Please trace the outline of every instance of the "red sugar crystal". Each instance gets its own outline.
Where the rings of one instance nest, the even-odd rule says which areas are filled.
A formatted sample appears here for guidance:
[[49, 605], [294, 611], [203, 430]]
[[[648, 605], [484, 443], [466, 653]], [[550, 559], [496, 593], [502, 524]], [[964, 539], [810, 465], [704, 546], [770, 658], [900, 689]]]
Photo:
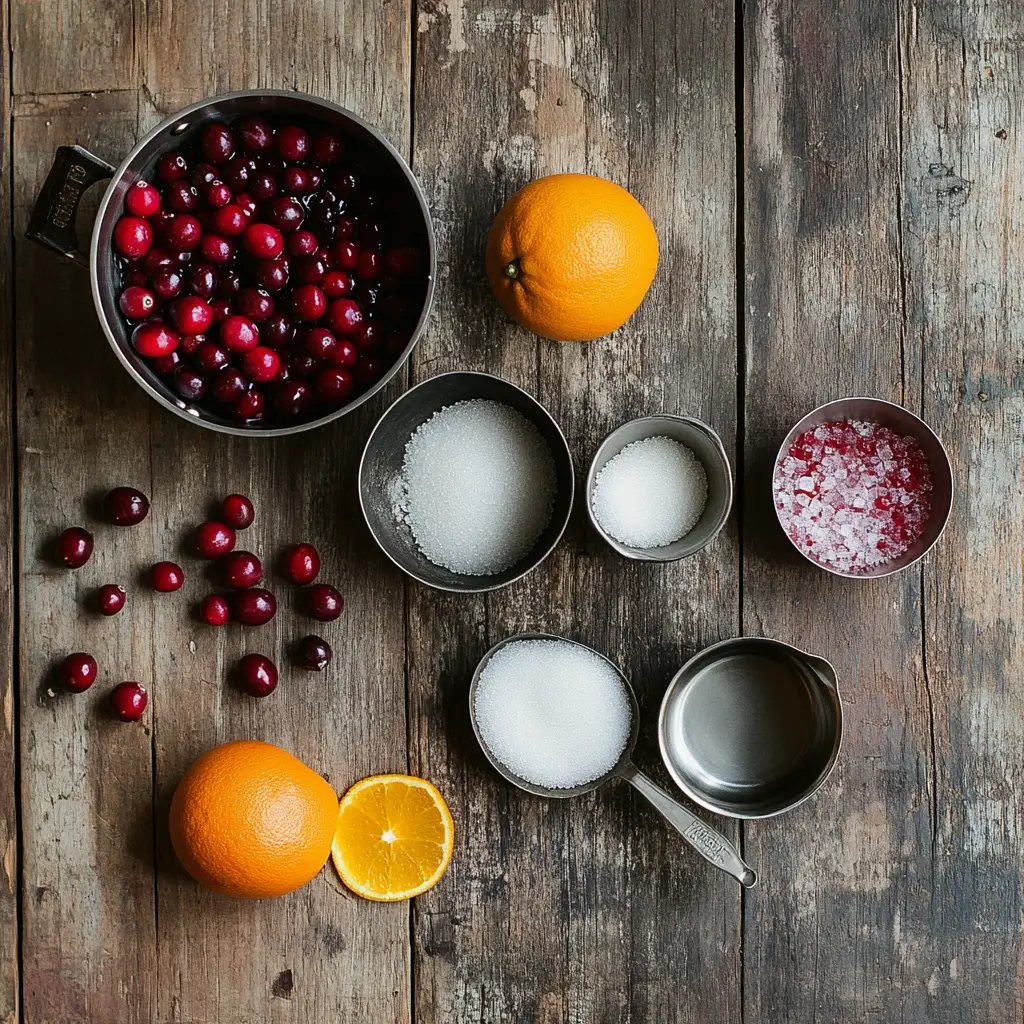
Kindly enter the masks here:
[[928, 464], [917, 442], [872, 421], [838, 421], [821, 425], [800, 435], [775, 467], [774, 498], [782, 526], [795, 545], [820, 564], [845, 573], [864, 572], [900, 557], [921, 536], [931, 511], [932, 480]]

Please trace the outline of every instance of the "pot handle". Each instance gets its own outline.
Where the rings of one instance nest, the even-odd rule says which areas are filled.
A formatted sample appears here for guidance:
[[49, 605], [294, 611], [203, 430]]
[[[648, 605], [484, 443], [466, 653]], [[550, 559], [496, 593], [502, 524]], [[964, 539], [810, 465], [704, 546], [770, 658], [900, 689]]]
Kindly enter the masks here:
[[52, 165], [31, 213], [26, 238], [55, 251], [83, 266], [88, 266], [88, 256], [80, 250], [75, 227], [76, 214], [83, 193], [95, 182], [113, 177], [114, 167], [78, 145], [58, 147]]

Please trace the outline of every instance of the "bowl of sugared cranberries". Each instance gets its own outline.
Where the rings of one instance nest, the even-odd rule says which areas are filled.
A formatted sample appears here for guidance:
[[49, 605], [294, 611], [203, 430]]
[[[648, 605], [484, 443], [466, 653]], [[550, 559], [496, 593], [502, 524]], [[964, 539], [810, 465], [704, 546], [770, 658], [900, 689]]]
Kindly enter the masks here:
[[[432, 224], [421, 189], [399, 152], [372, 126], [338, 105], [299, 93], [266, 90], [230, 94], [187, 107], [146, 134], [115, 171], [98, 210], [89, 256], [94, 299], [103, 328], [122, 363], [150, 396], [185, 419], [224, 433], [273, 436], [309, 429], [346, 415], [383, 388], [406, 361], [424, 329], [436, 279]], [[61, 152], [34, 212], [30, 238], [81, 259], [67, 233], [68, 206], [86, 182], [103, 176], [103, 163], [78, 148]]]

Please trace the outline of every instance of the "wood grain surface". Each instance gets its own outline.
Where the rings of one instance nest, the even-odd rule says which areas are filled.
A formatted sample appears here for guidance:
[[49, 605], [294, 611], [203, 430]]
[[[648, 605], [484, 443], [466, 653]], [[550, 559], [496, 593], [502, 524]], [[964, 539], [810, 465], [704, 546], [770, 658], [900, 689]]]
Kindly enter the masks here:
[[[6, 670], [0, 794], [0, 1019], [6, 1022], [481, 1022], [593, 1024], [913, 1021], [1015, 1024], [1024, 1018], [1022, 843], [1024, 517], [1024, 339], [1020, 320], [1022, 17], [1013, 0], [746, 0], [559, 0], [347, 0], [215, 3], [16, 0], [0, 4], [0, 52], [13, 55], [0, 86], [1, 331], [13, 336], [0, 361], [0, 580], [17, 581], [0, 610], [0, 670]], [[227, 439], [190, 427], [150, 403], [118, 366], [94, 317], [87, 274], [24, 241], [28, 214], [58, 144], [80, 143], [116, 163], [141, 133], [178, 107], [221, 91], [262, 86], [304, 90], [341, 103], [378, 125], [409, 159], [427, 194], [439, 242], [439, 286], [431, 323], [408, 371], [354, 417], [290, 440]], [[711, 422], [735, 457], [736, 507], [725, 533], [701, 556], [668, 567], [621, 561], [588, 530], [581, 502], [557, 552], [525, 581], [485, 598], [444, 595], [406, 581], [373, 546], [355, 501], [354, 468], [373, 421], [405, 385], [453, 368], [488, 369], [526, 388], [552, 411], [575, 453], [578, 488], [599, 439], [625, 418], [666, 410]], [[492, 642], [527, 628], [566, 634], [611, 655], [634, 681], [645, 720], [635, 760], [667, 786], [652, 729], [665, 684], [690, 653], [728, 635], [772, 635], [830, 658], [840, 674], [847, 728], [838, 772], [814, 799], [786, 816], [742, 826], [716, 818], [762, 876], [748, 895], [704, 862], [622, 782], [571, 801], [544, 801], [511, 789], [487, 766], [471, 734], [466, 697], [473, 666]], [[440, 885], [411, 904], [373, 905], [347, 895], [331, 870], [280, 901], [239, 902], [206, 895], [177, 866], [166, 831], [167, 802], [187, 764], [218, 741], [263, 737], [290, 748], [342, 790], [363, 774], [408, 769], [434, 780], [450, 802], [457, 830], [455, 861]], [[767, 485], [775, 449], [793, 422], [820, 402], [857, 393], [889, 398], [923, 415], [949, 447], [958, 491], [948, 533], [919, 567], [877, 582], [836, 579], [799, 560], [775, 523]], [[526, 180], [554, 171], [590, 171], [626, 185], [649, 209], [663, 247], [658, 277], [639, 313], [616, 335], [588, 345], [540, 342], [502, 317], [483, 275], [483, 244], [494, 212]], [[273, 698], [255, 703], [229, 685], [229, 668], [245, 650], [273, 654], [311, 628], [286, 584], [274, 579], [282, 608], [271, 627], [209, 632], [191, 612], [213, 583], [185, 550], [190, 529], [230, 490], [252, 494], [259, 518], [243, 540], [269, 564], [289, 541], [313, 540], [346, 597], [346, 615], [326, 630], [336, 656], [327, 678], [286, 670]], [[153, 497], [152, 515], [133, 531], [96, 522], [96, 496], [127, 482]], [[140, 727], [115, 725], [102, 710], [109, 686], [128, 677], [150, 686], [151, 707]], [[98, 656], [101, 680], [83, 697], [56, 693], [51, 673], [64, 654], [83, 648]], [[77, 573], [54, 567], [50, 543], [67, 524], [93, 528], [97, 555]], [[160, 557], [181, 557], [188, 577], [183, 592], [153, 598], [138, 576]], [[91, 612], [92, 591], [113, 580], [131, 587], [129, 609], [110, 621]], [[84, 237], [100, 186], [79, 217]]]

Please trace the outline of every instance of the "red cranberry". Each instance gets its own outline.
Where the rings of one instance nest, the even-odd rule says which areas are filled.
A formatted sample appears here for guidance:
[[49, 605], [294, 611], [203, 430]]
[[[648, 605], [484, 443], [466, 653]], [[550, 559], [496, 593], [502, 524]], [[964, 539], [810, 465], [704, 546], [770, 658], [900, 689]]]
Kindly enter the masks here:
[[257, 421], [262, 418], [265, 402], [262, 392], [254, 388], [241, 397], [231, 410], [232, 416], [237, 420], [243, 422], [250, 422]]
[[274, 402], [276, 412], [282, 419], [291, 420], [297, 419], [303, 415], [308, 408], [312, 400], [312, 392], [308, 384], [302, 380], [290, 380], [278, 385], [275, 394]]
[[135, 286], [130, 286], [123, 291], [119, 299], [119, 307], [123, 315], [130, 319], [141, 320], [146, 318], [155, 312], [157, 302], [155, 294], [146, 288]]
[[187, 180], [181, 179], [167, 185], [164, 190], [163, 198], [169, 208], [179, 213], [191, 211], [198, 204], [198, 192]]
[[245, 656], [239, 661], [237, 673], [239, 685], [248, 695], [259, 698], [268, 696], [276, 688], [278, 680], [278, 671], [271, 659], [259, 654], [250, 654]]
[[113, 237], [113, 244], [118, 253], [129, 259], [138, 259], [144, 256], [150, 250], [153, 240], [153, 232], [149, 223], [144, 219], [128, 215], [120, 218], [115, 226]]
[[211, 396], [223, 405], [233, 405], [243, 397], [248, 391], [248, 380], [236, 369], [229, 366], [221, 370], [213, 380], [210, 390]]
[[420, 254], [415, 248], [409, 247], [390, 249], [386, 254], [385, 261], [388, 270], [400, 277], [415, 276], [420, 270]]
[[293, 349], [288, 354], [288, 365], [292, 376], [307, 378], [312, 376], [320, 370], [322, 362], [307, 351]]
[[229, 203], [215, 212], [213, 219], [213, 226], [215, 231], [226, 237], [237, 237], [245, 231], [248, 219], [240, 206], [235, 203]]
[[358, 359], [358, 352], [355, 347], [348, 339], [343, 338], [339, 339], [337, 347], [331, 355], [330, 361], [333, 366], [344, 368], [350, 368], [354, 366]]
[[168, 183], [185, 177], [188, 171], [188, 165], [181, 153], [165, 153], [156, 164], [157, 175], [160, 180]]
[[209, 373], [223, 369], [228, 363], [230, 357], [226, 350], [211, 342], [205, 342], [195, 351], [195, 361], [199, 368]]
[[307, 168], [296, 166], [289, 166], [281, 173], [281, 184], [284, 191], [294, 195], [305, 195], [313, 190], [313, 179]]
[[200, 250], [205, 260], [216, 265], [228, 264], [234, 256], [234, 248], [231, 242], [224, 237], [212, 232], [203, 235], [200, 241]]
[[374, 279], [380, 276], [382, 268], [382, 260], [379, 252], [372, 249], [367, 249], [359, 253], [356, 266], [356, 276], [362, 279]]
[[212, 298], [216, 290], [218, 279], [217, 273], [210, 264], [200, 262], [192, 265], [187, 272], [186, 279], [188, 290], [197, 297], [208, 300]]
[[365, 320], [352, 331], [351, 341], [358, 351], [363, 352], [369, 351], [377, 347], [381, 339], [378, 326], [373, 321]]
[[235, 309], [234, 305], [230, 300], [223, 298], [218, 298], [211, 300], [210, 305], [213, 315], [213, 324], [218, 327], [224, 323], [227, 319], [235, 315]]
[[277, 149], [283, 159], [292, 163], [304, 160], [308, 154], [310, 146], [309, 135], [301, 128], [294, 125], [285, 125], [278, 129], [275, 139]]
[[220, 340], [223, 346], [232, 352], [240, 353], [256, 347], [259, 342], [259, 333], [255, 324], [249, 318], [239, 315], [231, 315], [220, 326]]
[[384, 367], [380, 360], [375, 355], [362, 355], [353, 370], [353, 375], [360, 386], [364, 388], [368, 387], [377, 381], [383, 373]]
[[347, 215], [343, 215], [336, 221], [335, 228], [335, 237], [339, 243], [351, 239], [355, 233], [356, 223], [353, 217]]
[[204, 198], [208, 206], [218, 209], [225, 207], [231, 202], [232, 194], [230, 187], [220, 180], [214, 180], [205, 186], [204, 194]]
[[244, 148], [253, 152], [263, 152], [269, 149], [273, 144], [273, 131], [269, 123], [264, 119], [258, 116], [251, 115], [240, 119], [234, 126], [241, 144]]
[[264, 321], [274, 313], [274, 301], [265, 290], [251, 287], [242, 289], [238, 297], [238, 307], [242, 315], [256, 322]]
[[327, 299], [339, 298], [351, 292], [353, 285], [352, 279], [349, 274], [341, 270], [328, 270], [324, 275], [320, 283], [320, 287]]
[[270, 591], [260, 588], [252, 588], [233, 595], [231, 602], [232, 618], [243, 625], [250, 626], [260, 626], [271, 620], [276, 613], [276, 598]]
[[124, 281], [125, 287], [148, 287], [150, 282], [148, 277], [142, 270], [136, 270], [127, 274]]
[[288, 196], [281, 196], [271, 201], [268, 208], [268, 220], [282, 232], [289, 232], [297, 229], [302, 222], [305, 215], [303, 207], [295, 198]]
[[176, 267], [161, 266], [153, 273], [151, 283], [154, 291], [158, 297], [166, 301], [170, 301], [178, 296], [182, 290], [183, 282], [182, 272]]
[[245, 228], [243, 239], [244, 246], [247, 251], [258, 258], [271, 259], [281, 254], [284, 246], [284, 241], [281, 232], [271, 224], [255, 223]]
[[322, 280], [327, 270], [326, 260], [315, 254], [297, 259], [294, 264], [295, 276], [298, 281], [307, 284], [317, 284]]
[[259, 383], [272, 380], [276, 375], [280, 366], [280, 357], [273, 349], [260, 345], [244, 353], [242, 360], [242, 368], [250, 379]]
[[218, 165], [227, 163], [233, 155], [235, 150], [235, 140], [229, 128], [224, 123], [214, 122], [207, 125], [203, 130], [201, 137], [202, 151], [211, 164]]
[[321, 564], [317, 549], [313, 545], [306, 543], [297, 543], [290, 546], [285, 550], [282, 561], [282, 569], [285, 577], [294, 583], [303, 586], [314, 581], [319, 573]]
[[325, 405], [336, 407], [345, 403], [351, 395], [353, 388], [353, 376], [344, 369], [336, 367], [329, 367], [318, 374], [315, 385], [317, 395]]
[[207, 337], [205, 333], [182, 336], [178, 351], [185, 357], [192, 357], [202, 344], [206, 343]]
[[334, 587], [324, 584], [315, 584], [306, 591], [307, 610], [312, 617], [320, 621], [333, 621], [341, 614], [344, 606], [343, 598]]
[[291, 236], [288, 241], [288, 250], [291, 255], [296, 256], [306, 256], [311, 255], [317, 251], [318, 241], [316, 237], [311, 231], [305, 230], [297, 230]]
[[359, 253], [357, 248], [351, 241], [340, 241], [332, 248], [332, 257], [335, 264], [338, 268], [345, 270], [354, 270], [357, 264]]
[[163, 376], [167, 376], [173, 373], [178, 368], [182, 361], [180, 353], [180, 344], [179, 348], [172, 351], [166, 355], [152, 359], [151, 365], [157, 373]]
[[151, 585], [156, 591], [165, 593], [177, 591], [184, 583], [184, 573], [180, 566], [170, 561], [159, 561], [152, 566], [149, 576]]
[[208, 185], [219, 178], [217, 168], [210, 164], [205, 162], [194, 165], [189, 176], [192, 183], [197, 189], [202, 190], [204, 186]]
[[245, 589], [255, 587], [262, 579], [263, 574], [261, 562], [255, 555], [248, 551], [240, 550], [231, 553], [224, 558], [222, 562], [224, 578], [228, 585], [237, 589]]
[[211, 520], [202, 523], [195, 529], [194, 540], [195, 550], [201, 557], [209, 559], [218, 558], [232, 551], [235, 544], [235, 532], [231, 527], [221, 522]]
[[131, 526], [137, 524], [145, 519], [150, 507], [148, 498], [140, 491], [132, 487], [123, 486], [114, 488], [107, 493], [103, 501], [103, 508], [106, 518], [115, 525], [124, 526]]
[[359, 306], [353, 299], [341, 298], [332, 301], [327, 312], [328, 322], [333, 332], [337, 335], [351, 335], [363, 320], [363, 313]]
[[84, 652], [78, 652], [69, 655], [62, 663], [58, 671], [59, 680], [66, 689], [72, 692], [82, 692], [88, 689], [94, 682], [97, 674], [97, 664], [94, 657]]
[[150, 218], [160, 207], [161, 203], [160, 194], [154, 186], [141, 180], [134, 183], [128, 190], [125, 196], [125, 207], [128, 213], [137, 217]]
[[333, 334], [325, 328], [316, 326], [308, 328], [305, 334], [304, 345], [309, 354], [318, 359], [329, 359], [337, 346], [337, 340]]
[[327, 308], [326, 300], [321, 289], [314, 284], [305, 284], [295, 288], [292, 293], [292, 300], [293, 312], [298, 319], [309, 321], [316, 321], [323, 316]]
[[106, 616], [112, 616], [121, 611], [126, 601], [126, 590], [119, 585], [109, 584], [101, 587], [97, 593], [97, 603], [99, 611]]
[[175, 325], [180, 333], [190, 335], [200, 334], [209, 329], [213, 320], [213, 314], [210, 305], [202, 299], [195, 296], [187, 296], [178, 301], [174, 310]]
[[162, 269], [169, 268], [177, 269], [177, 259], [165, 249], [154, 246], [142, 261], [142, 270], [151, 277]]
[[276, 179], [272, 174], [263, 173], [255, 176], [252, 180], [249, 186], [250, 192], [255, 200], [259, 202], [266, 202], [273, 198], [278, 194], [278, 184]]
[[148, 695], [144, 686], [138, 682], [131, 681], [121, 683], [111, 692], [110, 700], [113, 713], [121, 720], [127, 722], [137, 721], [143, 716], [148, 703]]
[[229, 604], [226, 598], [218, 594], [210, 594], [205, 597], [200, 604], [199, 613], [201, 620], [209, 625], [218, 627], [228, 623], [230, 613]]
[[329, 131], [323, 131], [313, 137], [310, 149], [310, 159], [316, 164], [326, 167], [340, 159], [343, 151], [342, 141], [337, 134]]
[[250, 180], [255, 174], [255, 163], [249, 158], [240, 156], [233, 159], [226, 165], [223, 172], [224, 179], [235, 191], [243, 191], [249, 184]]
[[300, 666], [311, 671], [323, 671], [331, 662], [333, 653], [329, 644], [322, 638], [315, 635], [308, 635], [301, 640], [296, 648], [296, 660]]
[[256, 282], [269, 292], [278, 292], [287, 285], [289, 278], [289, 262], [281, 257], [273, 260], [262, 260], [257, 263], [254, 272]]
[[242, 288], [241, 276], [235, 271], [229, 268], [219, 272], [217, 288], [217, 294], [219, 297], [231, 299], [237, 296], [240, 292]]
[[167, 242], [178, 250], [190, 251], [198, 245], [202, 236], [202, 231], [198, 220], [193, 215], [182, 213], [174, 217], [167, 230]]
[[206, 391], [206, 378], [200, 373], [188, 367], [180, 367], [175, 371], [173, 383], [175, 390], [180, 397], [187, 401], [196, 401], [203, 397]]
[[222, 521], [236, 530], [242, 530], [247, 528], [253, 523], [255, 516], [253, 503], [246, 497], [239, 494], [231, 494], [224, 499], [222, 505]]
[[255, 212], [256, 208], [256, 203], [252, 196], [245, 192], [239, 192], [235, 197], [235, 201], [243, 211], [247, 218], [251, 218]]
[[261, 340], [265, 345], [276, 348], [286, 345], [292, 340], [295, 332], [290, 318], [284, 314], [275, 314], [266, 320], [260, 327]]
[[139, 354], [148, 357], [157, 357], [165, 355], [173, 351], [179, 345], [179, 335], [158, 320], [150, 320], [138, 325], [133, 332], [132, 337], [133, 346]]
[[85, 565], [91, 556], [94, 546], [93, 536], [86, 529], [79, 527], [70, 527], [61, 533], [57, 541], [57, 556], [68, 568], [77, 569]]

